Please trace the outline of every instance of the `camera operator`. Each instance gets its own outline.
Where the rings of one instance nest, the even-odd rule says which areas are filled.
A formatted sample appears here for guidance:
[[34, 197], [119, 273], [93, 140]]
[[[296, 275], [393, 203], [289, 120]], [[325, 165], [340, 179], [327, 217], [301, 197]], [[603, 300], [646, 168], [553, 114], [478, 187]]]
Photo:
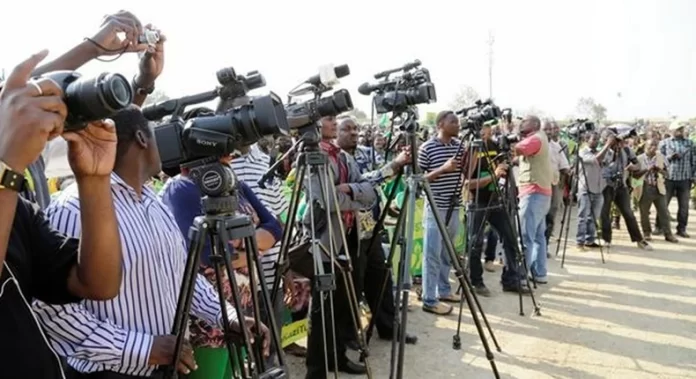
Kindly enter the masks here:
[[460, 127], [459, 119], [453, 111], [442, 111], [436, 116], [437, 134], [421, 145], [418, 158], [418, 166], [425, 173], [424, 178], [429, 181], [433, 193], [435, 204], [426, 204], [423, 217], [424, 237], [423, 246], [424, 246], [422, 282], [423, 311], [439, 315], [446, 315], [452, 313], [452, 305], [442, 303], [459, 303], [459, 297], [451, 293], [451, 286], [449, 280], [451, 265], [450, 258], [444, 245], [433, 212], [438, 212], [444, 221], [454, 196], [455, 205], [447, 228], [450, 238], [454, 239], [460, 222], [459, 215], [462, 204], [462, 193], [454, 193], [459, 189], [461, 153], [455, 156], [459, 151], [460, 142], [457, 138]]
[[537, 283], [543, 284], [547, 283], [547, 259], [546, 226], [545, 220], [550, 207], [552, 190], [553, 173], [550, 148], [546, 134], [541, 131], [541, 120], [535, 116], [528, 116], [521, 123], [519, 128], [520, 136], [524, 139], [514, 146], [514, 151], [519, 157], [519, 168], [518, 183], [520, 219], [522, 233], [521, 237], [527, 249], [527, 263]]
[[[121, 281], [121, 252], [117, 222], [110, 190], [109, 179], [116, 150], [116, 134], [110, 121], [93, 122], [81, 131], [62, 133], [68, 109], [62, 100], [62, 90], [50, 79], [28, 80], [37, 64], [47, 56], [46, 50], [29, 58], [13, 69], [0, 92], [0, 254], [0, 336], [0, 362], [3, 378], [63, 378], [60, 361], [49, 345], [28, 303], [36, 299], [55, 304], [77, 302], [83, 298], [97, 300], [110, 299], [117, 295]], [[50, 227], [44, 215], [37, 207], [18, 195], [25, 183], [22, 172], [39, 157], [47, 141], [61, 135], [69, 142], [68, 159], [82, 196], [80, 220], [85, 226], [81, 240], [66, 237]]]
[[[686, 231], [688, 220], [689, 209], [688, 210], [691, 187], [696, 180], [696, 146], [691, 139], [686, 139], [684, 129], [688, 124], [678, 121], [674, 121], [669, 128], [673, 135], [672, 137], [664, 140], [660, 146], [660, 152], [667, 160], [666, 201], [668, 207], [673, 196], [676, 196], [678, 205], [676, 234], [681, 237], [686, 238], [690, 237]], [[668, 231], [662, 230], [661, 232], [667, 234]]]
[[[330, 187], [326, 190], [336, 189], [335, 195], [338, 199], [339, 214], [334, 204], [326, 204], [319, 176], [314, 174], [305, 184], [305, 195], [310, 192], [306, 187], [310, 186], [314, 198], [306, 200], [314, 202], [315, 216], [320, 215], [316, 225], [327, 225], [329, 220], [321, 220], [328, 208], [331, 219], [331, 230], [325, 226], [316, 230], [318, 235], [310, 237], [316, 240], [329, 251], [330, 244], [334, 242], [335, 252], [339, 255], [338, 260], [342, 260], [341, 256], [354, 255], [359, 248], [358, 211], [372, 207], [377, 199], [377, 194], [370, 182], [363, 178], [355, 160], [334, 143], [338, 135], [337, 131], [338, 127], [335, 117], [327, 116], [320, 119], [321, 137], [320, 148], [327, 156], [335, 187]], [[352, 374], [366, 374], [366, 367], [350, 360], [346, 355], [347, 341], [350, 337], [345, 334], [346, 325], [351, 325], [350, 316], [349, 300], [340, 269], [334, 271], [328, 258], [324, 256], [324, 267], [326, 272], [334, 272], [336, 285], [333, 294], [333, 305], [325, 301], [324, 312], [327, 327], [322, 330], [322, 310], [320, 298], [323, 294], [312, 284], [312, 301], [310, 322], [313, 327], [309, 331], [306, 362], [307, 370], [306, 379], [326, 378], [324, 355], [325, 347], [329, 360], [328, 365], [330, 370], [336, 370]], [[311, 219], [310, 212], [305, 212], [302, 223], [306, 230], [311, 231]], [[333, 352], [333, 332], [331, 322], [331, 307], [333, 309], [336, 337], [336, 353]], [[343, 241], [339, 233], [345, 233], [348, 246], [342, 246]], [[334, 194], [328, 194], [329, 201], [333, 202]], [[339, 362], [332, 362], [335, 353]], [[342, 220], [343, 230], [338, 217]]]
[[603, 196], [603, 202], [600, 219], [602, 230], [602, 237], [608, 247], [612, 241], [611, 207], [614, 203], [624, 219], [632, 242], [636, 242], [639, 248], [649, 251], [653, 249], [644, 238], [639, 228], [634, 214], [631, 208], [631, 200], [629, 191], [626, 183], [627, 179], [626, 172], [635, 172], [639, 170], [640, 166], [634, 154], [628, 147], [624, 147], [624, 141], [619, 139], [613, 131], [607, 130], [605, 145], [609, 147], [604, 157], [602, 171], [602, 177], [607, 182], [602, 192]]
[[643, 190], [639, 201], [639, 205], [642, 229], [646, 240], [650, 241], [651, 237], [650, 221], [649, 217], [650, 213], [650, 207], [654, 204], [658, 214], [661, 223], [660, 227], [665, 233], [665, 240], [674, 243], [679, 242], [671, 232], [670, 219], [666, 203], [666, 188], [665, 184], [666, 164], [666, 160], [662, 154], [658, 151], [658, 142], [654, 140], [647, 140], [645, 148], [645, 153], [638, 156], [638, 159], [641, 164], [641, 170], [634, 175], [643, 179]]
[[[375, 325], [381, 339], [391, 340], [393, 336], [393, 322], [395, 314], [393, 291], [393, 281], [385, 266], [385, 253], [380, 240], [375, 241], [372, 247], [369, 247], [373, 232], [380, 215], [380, 204], [378, 200], [373, 208], [360, 212], [359, 226], [360, 230], [360, 250], [358, 256], [352, 258], [355, 263], [354, 279], [357, 292], [360, 296], [363, 292], [371, 311], [372, 317], [377, 317]], [[381, 185], [410, 162], [411, 157], [408, 151], [401, 152], [396, 158], [378, 170], [368, 151], [362, 150], [358, 143], [358, 125], [351, 119], [344, 119], [339, 125], [337, 143], [345, 152], [355, 157], [356, 161], [362, 172], [362, 177], [368, 180], [377, 191]], [[380, 308], [377, 309], [380, 293], [386, 274], [387, 276], [387, 284]], [[415, 336], [406, 335], [406, 342], [412, 344], [416, 342]]]
[[[98, 32], [92, 37], [85, 40], [54, 60], [37, 68], [32, 72], [32, 76], [38, 76], [48, 72], [62, 70], [75, 70], [100, 56], [120, 54], [126, 52], [140, 52], [148, 50], [148, 45], [138, 43], [138, 37], [142, 31], [142, 26], [140, 22], [132, 13], [125, 11], [120, 11], [115, 14], [105, 16]], [[45, 174], [46, 162], [40, 157], [24, 171], [28, 184], [22, 193], [23, 197], [39, 205], [43, 210], [50, 204], [50, 196]], [[119, 37], [120, 32], [125, 34], [125, 40]], [[139, 105], [143, 102], [137, 102], [138, 96], [133, 101]]]
[[586, 248], [599, 248], [600, 246], [596, 240], [596, 221], [601, 212], [604, 199], [602, 193], [607, 183], [602, 176], [602, 166], [607, 152], [611, 149], [611, 145], [605, 144], [601, 150], [598, 149], [600, 138], [598, 133], [594, 131], [589, 131], [584, 136], [587, 145], [579, 151], [579, 171], [577, 174], [578, 186], [577, 195], [579, 204], [578, 209], [576, 239], [576, 245], [579, 250], [583, 250]]
[[[552, 182], [552, 194], [550, 208], [545, 218], [546, 226], [546, 243], [549, 244], [550, 237], [552, 236], [555, 223], [556, 214], [561, 204], [563, 196], [563, 189], [560, 184], [564, 182], [562, 178], [569, 173], [570, 166], [566, 156], [561, 145], [557, 142], [559, 129], [555, 121], [551, 120], [544, 121], [543, 130], [549, 141], [550, 153], [553, 177]], [[549, 256], [547, 250], [547, 257]]]
[[[495, 188], [498, 184], [498, 178], [506, 177], [509, 168], [507, 163], [501, 163], [496, 166], [489, 157], [498, 155], [498, 147], [492, 139], [492, 132], [490, 124], [483, 124], [480, 134], [483, 145], [481, 150], [476, 157], [469, 158], [468, 177], [464, 184], [470, 191], [468, 212], [468, 223], [467, 227], [468, 239], [471, 245], [469, 250], [470, 280], [477, 294], [486, 297], [491, 296], [491, 292], [485, 285], [483, 281], [483, 269], [481, 263], [481, 256], [483, 245], [483, 237], [484, 219], [493, 228], [495, 233], [501, 237], [505, 254], [505, 267], [501, 277], [502, 291], [530, 293], [518, 270], [516, 253], [514, 247], [517, 242], [509, 217], [502, 205]], [[488, 243], [494, 243], [489, 236]]]

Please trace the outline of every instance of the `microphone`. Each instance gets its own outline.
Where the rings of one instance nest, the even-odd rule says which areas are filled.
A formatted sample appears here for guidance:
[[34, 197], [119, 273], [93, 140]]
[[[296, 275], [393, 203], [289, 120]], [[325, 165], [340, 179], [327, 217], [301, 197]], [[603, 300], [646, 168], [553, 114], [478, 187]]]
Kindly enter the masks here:
[[358, 87], [358, 92], [363, 95], [369, 95], [375, 90], [380, 87], [378, 86], [380, 85], [374, 85], [367, 82], [365, 82]]
[[[341, 78], [346, 76], [350, 74], [350, 70], [347, 64], [337, 66], [333, 67], [333, 72], [336, 78]], [[317, 74], [312, 76], [304, 82], [312, 85], [317, 86], [322, 85], [321, 75]]]

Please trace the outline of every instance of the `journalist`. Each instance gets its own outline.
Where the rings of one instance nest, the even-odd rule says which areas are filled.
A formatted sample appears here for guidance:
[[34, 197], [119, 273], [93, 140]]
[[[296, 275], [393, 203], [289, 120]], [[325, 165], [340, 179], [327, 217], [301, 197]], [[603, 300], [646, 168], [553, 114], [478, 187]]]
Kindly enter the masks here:
[[[75, 303], [82, 299], [107, 300], [118, 294], [122, 276], [120, 239], [109, 182], [116, 151], [116, 135], [112, 121], [93, 122], [80, 132], [62, 132], [67, 110], [62, 100], [62, 90], [52, 81], [47, 79], [29, 80], [38, 63], [49, 53], [44, 51], [30, 57], [15, 68], [4, 83], [0, 95], [0, 226], [0, 332], [0, 362], [3, 378], [63, 378], [60, 360], [49, 344], [32, 311], [29, 303], [36, 299], [53, 304]], [[48, 140], [62, 134], [69, 144], [68, 159], [82, 197], [79, 204], [82, 209], [79, 219], [85, 226], [81, 241], [68, 237], [51, 228], [43, 213], [34, 205], [19, 196], [26, 182], [23, 174], [29, 165], [39, 157]]]
[[419, 168], [425, 173], [424, 178], [429, 181], [433, 193], [435, 204], [426, 204], [423, 219], [424, 235], [423, 276], [422, 287], [423, 311], [439, 315], [446, 315], [452, 313], [452, 306], [444, 303], [458, 303], [460, 298], [452, 293], [449, 278], [451, 264], [449, 255], [433, 214], [437, 211], [444, 222], [449, 206], [453, 203], [453, 212], [449, 223], [446, 227], [450, 238], [454, 239], [459, 226], [459, 215], [462, 204], [462, 192], [457, 193], [461, 176], [460, 160], [462, 155], [459, 148], [461, 142], [457, 138], [460, 128], [459, 118], [451, 111], [442, 111], [436, 116], [437, 134], [422, 144], [419, 150], [418, 163]]
[[518, 177], [520, 219], [522, 234], [521, 238], [527, 249], [527, 264], [537, 283], [543, 284], [547, 283], [547, 263], [546, 224], [545, 220], [550, 207], [552, 191], [553, 176], [548, 139], [541, 130], [541, 122], [537, 116], [528, 116], [522, 122], [519, 129], [520, 135], [523, 139], [514, 146], [514, 151], [519, 157], [519, 179]]
[[550, 207], [545, 219], [546, 225], [546, 243], [548, 245], [553, 232], [557, 212], [561, 205], [563, 196], [563, 190], [562, 185], [564, 176], [568, 174], [570, 166], [562, 146], [556, 141], [558, 138], [558, 127], [555, 121], [547, 120], [544, 123], [543, 130], [547, 137], [549, 142], [552, 171], [552, 194]]
[[641, 168], [634, 154], [628, 147], [624, 147], [624, 141], [618, 139], [612, 131], [607, 131], [605, 144], [609, 147], [604, 156], [602, 168], [602, 176], [606, 183], [602, 192], [603, 198], [603, 203], [600, 215], [602, 238], [607, 246], [611, 246], [612, 238], [611, 211], [611, 205], [615, 204], [618, 210], [625, 221], [631, 240], [641, 249], [651, 251], [652, 247], [643, 237], [634, 214], [631, 208], [631, 200], [629, 190], [627, 186], [628, 172], [633, 173]]
[[599, 248], [600, 246], [596, 240], [597, 231], [596, 228], [596, 222], [601, 212], [604, 199], [602, 193], [607, 183], [602, 176], [601, 171], [603, 162], [607, 152], [611, 149], [611, 145], [605, 144], [602, 149], [598, 149], [600, 138], [598, 132], [590, 131], [584, 135], [586, 144], [579, 152], [579, 171], [577, 174], [578, 185], [577, 196], [579, 205], [578, 209], [576, 239], [576, 245], [579, 250], [583, 250], [586, 248]]
[[[394, 335], [393, 325], [395, 314], [393, 287], [393, 280], [385, 264], [385, 253], [379, 238], [374, 242], [373, 246], [369, 246], [380, 214], [380, 203], [376, 202], [374, 208], [360, 211], [358, 224], [360, 240], [360, 249], [358, 256], [353, 258], [356, 263], [354, 273], [356, 293], [364, 295], [371, 312], [372, 316], [376, 318], [375, 326], [381, 339], [391, 340]], [[369, 150], [365, 149], [358, 145], [358, 125], [351, 119], [343, 119], [339, 125], [337, 143], [342, 150], [354, 157], [362, 173], [362, 177], [368, 180], [378, 192], [382, 184], [401, 170], [403, 166], [410, 162], [411, 156], [407, 151], [402, 152], [392, 161], [379, 168]], [[385, 277], [387, 281], [386, 289], [381, 304], [377, 304]], [[412, 344], [416, 342], [415, 336], [407, 335], [406, 342]]]
[[[491, 126], [484, 124], [480, 131], [482, 143], [481, 149], [476, 151], [476, 156], [469, 158], [468, 177], [464, 186], [470, 190], [468, 209], [467, 226], [469, 249], [470, 280], [477, 294], [486, 297], [491, 296], [491, 292], [485, 285], [483, 279], [483, 268], [481, 264], [481, 255], [483, 247], [483, 231], [486, 221], [501, 238], [505, 255], [505, 265], [501, 278], [501, 283], [504, 291], [529, 293], [524, 277], [519, 274], [518, 261], [514, 247], [517, 243], [512, 221], [503, 206], [503, 199], [499, 198], [499, 192], [496, 188], [499, 184], [499, 179], [507, 176], [509, 166], [505, 163], [495, 164], [493, 160], [498, 154], [498, 146], [492, 139]], [[488, 244], [493, 243], [489, 237]]]
[[[343, 255], [354, 256], [359, 247], [358, 220], [358, 212], [363, 209], [370, 209], [377, 199], [377, 194], [370, 182], [363, 178], [355, 160], [334, 143], [338, 135], [338, 125], [335, 117], [327, 116], [319, 120], [321, 136], [320, 149], [326, 155], [334, 186], [323, 188], [319, 175], [311, 175], [309, 179], [305, 179], [304, 187], [305, 194], [313, 193], [306, 201], [314, 203], [315, 225], [322, 225], [310, 237], [317, 240], [328, 252], [332, 242], [341, 261]], [[328, 294], [320, 292], [312, 280], [312, 303], [310, 313], [310, 322], [313, 327], [309, 331], [306, 362], [307, 370], [306, 379], [323, 379], [327, 377], [325, 365], [332, 371], [340, 371], [352, 374], [365, 374], [366, 366], [351, 361], [346, 354], [346, 344], [350, 337], [345, 334], [346, 327], [351, 321], [348, 293], [343, 280], [341, 270], [334, 270], [328, 257], [323, 256], [324, 271], [335, 273], [335, 288], [331, 303]], [[309, 211], [304, 213], [301, 222], [306, 232], [311, 232], [312, 219]], [[332, 204], [326, 204], [322, 191], [335, 190], [333, 194], [328, 194], [329, 200]], [[336, 335], [336, 352], [333, 351], [334, 326]], [[340, 234], [344, 232], [348, 246], [343, 246], [343, 240]], [[320, 300], [323, 295], [325, 305], [323, 311]], [[333, 204], [334, 194], [339, 203]], [[321, 219], [326, 217], [327, 211], [331, 220]], [[329, 362], [325, 361], [325, 347]], [[334, 353], [339, 362], [333, 362]], [[322, 329], [322, 317], [326, 321]], [[335, 323], [331, 325], [332, 318]]]
[[670, 223], [670, 218], [666, 203], [666, 187], [665, 183], [666, 165], [666, 159], [658, 150], [658, 142], [654, 140], [650, 140], [646, 142], [645, 152], [637, 157], [641, 165], [641, 170], [635, 175], [643, 178], [643, 190], [639, 201], [639, 205], [642, 229], [646, 240], [651, 240], [650, 218], [649, 218], [651, 205], [655, 206], [661, 225], [659, 225], [664, 232], [664, 236], [666, 241], [674, 243], [679, 242], [672, 233]]

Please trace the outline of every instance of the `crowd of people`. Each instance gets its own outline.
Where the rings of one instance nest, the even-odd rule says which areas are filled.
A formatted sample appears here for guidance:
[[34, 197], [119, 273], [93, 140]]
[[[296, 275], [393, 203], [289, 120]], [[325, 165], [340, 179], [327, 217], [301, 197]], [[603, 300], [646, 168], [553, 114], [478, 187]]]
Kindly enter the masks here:
[[[297, 178], [291, 136], [266, 137], [219, 160], [232, 168], [238, 179], [238, 212], [252, 219], [264, 277], [258, 279], [271, 291], [277, 275], [283, 278], [271, 310], [260, 308], [262, 324], [254, 321], [249, 269], [244, 258], [232, 262], [241, 290], [241, 315], [234, 309], [229, 277], [215, 275], [209, 244], [204, 248], [194, 286], [189, 333], [175, 367], [190, 378], [229, 378], [246, 363], [229, 359], [222, 322], [228, 320], [233, 331], [254, 330], [269, 366], [279, 364], [270, 340], [269, 321], [281, 326], [288, 307], [294, 320], [309, 318], [311, 327], [306, 350], [294, 344], [284, 347], [287, 353], [306, 357], [307, 379], [327, 378], [327, 371], [365, 374], [365, 364], [348, 359], [347, 350], [364, 348], [352, 322], [349, 293], [370, 310], [379, 338], [389, 340], [396, 337], [394, 285], [382, 239], [372, 244], [381, 212], [399, 215], [403, 198], [386, 210], [385, 189], [405, 184], [393, 180], [406, 165], [413, 164], [432, 188], [435, 201], [426, 203], [423, 219], [424, 245], [422, 277], [412, 279], [421, 285], [422, 311], [446, 316], [460, 300], [450, 285], [451, 259], [434, 215], [446, 220], [446, 231], [453, 240], [464, 221], [469, 247], [462, 253], [475, 294], [485, 298], [494, 294], [483, 281], [483, 271], [496, 271], [496, 245], [502, 243], [501, 291], [529, 295], [529, 278], [541, 285], [548, 284], [548, 247], [561, 208], [578, 202], [576, 248], [583, 250], [612, 245], [612, 232], [623, 218], [632, 241], [641, 249], [651, 250], [650, 240], [659, 235], [674, 243], [689, 236], [686, 231], [690, 193], [696, 176], [696, 147], [687, 137], [689, 124], [673, 121], [666, 136], [655, 129], [627, 136], [610, 127], [565, 136], [557, 122], [527, 115], [524, 119], [484, 123], [476, 133], [482, 147], [472, 149], [461, 136], [460, 118], [451, 110], [438, 113], [433, 129], [422, 135], [416, 151], [388, 141], [402, 141], [386, 129], [360, 124], [351, 117], [322, 117], [317, 126], [321, 152], [326, 155], [340, 212], [329, 212], [331, 228], [313, 228], [307, 203], [329, 210], [314, 179], [305, 181], [299, 214], [288, 214], [289, 192]], [[202, 215], [202, 194], [185, 167], [174, 177], [163, 175], [154, 129], [139, 107], [152, 92], [164, 66], [164, 34], [155, 45], [141, 44], [137, 37], [145, 27], [129, 11], [107, 16], [98, 32], [52, 62], [37, 68], [47, 53], [38, 53], [17, 66], [2, 86], [0, 94], [0, 250], [0, 325], [3, 378], [152, 378], [158, 366], [172, 364], [176, 337], [171, 332], [187, 258], [188, 232], [197, 217]], [[80, 131], [62, 131], [67, 110], [56, 83], [36, 76], [54, 70], [75, 70], [96, 57], [127, 52], [143, 53], [132, 86], [135, 93], [133, 104], [105, 120], [92, 122]], [[336, 270], [336, 287], [331, 298], [305, 277], [278, 269], [282, 230], [296, 223], [298, 231], [328, 247], [333, 239], [338, 254], [353, 263], [353, 271]], [[47, 178], [45, 169], [59, 155], [67, 156], [71, 172]], [[270, 183], [258, 185], [265, 172], [282, 158]], [[676, 196], [678, 208], [675, 229], [667, 205]], [[507, 150], [500, 141], [514, 132], [521, 138]], [[214, 112], [206, 108], [186, 112], [189, 118]], [[246, 249], [241, 240], [232, 240], [233, 249]], [[654, 226], [650, 222], [652, 205], [658, 212]], [[324, 268], [332, 272], [333, 259], [325, 259]], [[418, 337], [406, 334], [406, 343], [415, 344]], [[220, 302], [217, 285], [226, 299]], [[339, 280], [349, 274], [353, 281]]]

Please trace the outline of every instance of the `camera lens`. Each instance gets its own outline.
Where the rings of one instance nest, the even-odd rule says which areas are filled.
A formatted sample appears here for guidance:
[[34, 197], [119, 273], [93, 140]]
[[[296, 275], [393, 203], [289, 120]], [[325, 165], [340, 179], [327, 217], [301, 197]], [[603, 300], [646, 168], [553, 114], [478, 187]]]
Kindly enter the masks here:
[[321, 117], [328, 116], [335, 116], [339, 114], [353, 109], [353, 104], [349, 91], [342, 89], [337, 91], [328, 97], [319, 99], [317, 103], [317, 112]]
[[69, 113], [66, 123], [67, 130], [74, 130], [82, 128], [89, 122], [106, 118], [127, 107], [132, 103], [133, 93], [128, 80], [120, 74], [103, 73], [94, 78], [84, 78], [74, 75], [65, 79], [65, 83], [69, 83], [64, 88], [65, 100]]

